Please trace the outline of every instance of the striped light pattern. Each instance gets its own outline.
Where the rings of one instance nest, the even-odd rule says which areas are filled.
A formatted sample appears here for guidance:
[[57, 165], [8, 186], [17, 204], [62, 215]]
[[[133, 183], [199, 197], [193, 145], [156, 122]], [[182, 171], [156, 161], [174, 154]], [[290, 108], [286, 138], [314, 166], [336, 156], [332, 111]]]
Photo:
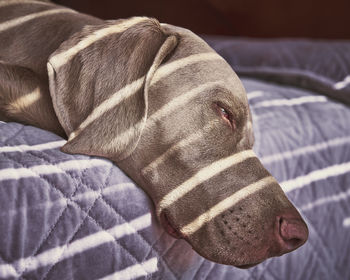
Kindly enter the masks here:
[[192, 190], [197, 186], [207, 180], [213, 177], [223, 171], [233, 166], [250, 158], [256, 157], [255, 153], [251, 150], [246, 150], [216, 161], [205, 167], [200, 170], [189, 179], [180, 185], [176, 187], [161, 199], [159, 206], [160, 211], [170, 206], [179, 199], [186, 194]]
[[99, 279], [102, 280], [108, 280], [121, 279], [125, 280], [134, 279], [151, 274], [157, 271], [158, 269], [157, 267], [158, 261], [156, 257], [150, 259], [139, 264], [137, 264], [133, 265], [109, 275]]
[[162, 118], [168, 115], [178, 109], [182, 106], [186, 105], [190, 100], [203, 92], [211, 89], [223, 84], [225, 82], [223, 81], [217, 81], [215, 82], [208, 82], [199, 86], [198, 86], [179, 96], [173, 99], [162, 107], [157, 111], [149, 117], [147, 125], [151, 126], [156, 122]]
[[350, 217], [346, 218], [343, 220], [343, 226], [346, 227], [350, 227]]
[[[0, 278], [5, 278], [10, 276], [17, 277], [22, 273], [17, 273], [25, 270], [27, 272], [35, 270], [41, 267], [56, 264], [58, 259], [61, 261], [72, 257], [83, 252], [110, 242], [114, 242], [115, 240], [127, 235], [134, 234], [139, 231], [148, 227], [151, 225], [151, 214], [147, 213], [126, 223], [118, 225], [106, 230], [99, 231], [90, 235], [83, 237], [63, 246], [56, 247], [45, 251], [35, 256], [30, 257], [17, 260], [11, 265], [8, 264], [0, 265]], [[16, 271], [15, 266], [18, 270]]]
[[48, 16], [61, 13], [77, 13], [73, 10], [72, 10], [65, 8], [62, 8], [58, 9], [53, 9], [46, 11], [31, 14], [0, 23], [0, 32], [4, 31], [19, 25], [27, 22], [41, 17]]
[[53, 149], [58, 148], [64, 145], [67, 142], [64, 140], [59, 140], [57, 141], [49, 142], [41, 144], [33, 145], [28, 145], [24, 144], [15, 146], [6, 146], [0, 147], [0, 153], [20, 152], [35, 151], [41, 151]]
[[282, 188], [285, 192], [293, 191], [293, 190], [301, 188], [314, 182], [343, 174], [350, 172], [350, 162], [345, 162], [347, 163], [338, 164], [334, 165], [321, 169], [313, 171], [305, 175], [286, 181], [285, 181], [280, 184]]
[[10, 1], [4, 1], [0, 2], [0, 8], [3, 7], [12, 6], [10, 5], [25, 4], [31, 4], [46, 5], [50, 6], [53, 4], [49, 2], [36, 1], [34, 0], [12, 0]]
[[276, 180], [271, 176], [269, 176], [264, 178], [241, 189], [225, 199], [221, 201], [207, 211], [185, 226], [179, 230], [186, 236], [192, 235], [194, 233], [198, 230], [204, 225], [209, 222], [217, 216], [224, 212], [232, 207], [240, 201], [253, 194], [263, 189], [268, 186], [272, 183], [276, 183]]
[[45, 164], [41, 165], [37, 165], [25, 168], [6, 168], [0, 170], [0, 181], [25, 178], [30, 177], [39, 177], [39, 175], [64, 173], [65, 171], [72, 170], [80, 170], [89, 168], [93, 168], [95, 167], [112, 165], [112, 163], [106, 160], [98, 159], [85, 159], [83, 160], [70, 160], [58, 163], [57, 165], [51, 165]]
[[214, 52], [204, 52], [206, 53], [202, 53], [190, 55], [186, 57], [178, 59], [162, 66], [157, 70], [152, 80], [151, 85], [152, 85], [156, 83], [160, 80], [178, 70], [179, 69], [184, 68], [190, 65], [195, 63], [208, 61], [219, 60], [224, 61], [224, 59], [216, 53]]
[[143, 21], [145, 21], [148, 19], [145, 17], [134, 17], [116, 24], [94, 31], [94, 32], [80, 41], [74, 46], [69, 49], [54, 56], [50, 58], [50, 63], [57, 69], [65, 64], [75, 56], [75, 55], [95, 42], [109, 35], [123, 32], [129, 28]]
[[282, 152], [283, 153], [274, 154], [260, 158], [261, 162], [264, 164], [270, 164], [274, 162], [285, 160], [295, 157], [311, 153], [316, 153], [320, 151], [325, 150], [328, 148], [333, 147], [344, 145], [350, 143], [350, 137], [338, 137], [340, 138], [335, 138], [328, 141], [317, 143], [315, 144], [302, 147], [293, 150]]
[[291, 99], [282, 99], [268, 100], [257, 103], [252, 106], [254, 108], [268, 107], [285, 106], [294, 106], [303, 104], [308, 103], [327, 102], [327, 98], [323, 96], [302, 96], [304, 97], [300, 97]]
[[10, 106], [14, 107], [16, 109], [22, 109], [26, 107], [28, 107], [32, 105], [40, 99], [41, 95], [40, 88], [38, 87], [33, 90], [33, 91], [22, 96], [16, 99], [10, 103]]
[[315, 207], [324, 206], [325, 204], [342, 201], [348, 199], [350, 196], [350, 189], [346, 191], [338, 193], [334, 195], [327, 196], [308, 203], [305, 205], [300, 207], [300, 210], [305, 211], [309, 211], [315, 208]]
[[[157, 121], [173, 112], [182, 106], [186, 105], [193, 98], [204, 91], [208, 90], [223, 83], [223, 81], [219, 81], [215, 82], [209, 82], [199, 86], [173, 99], [162, 107], [148, 118], [146, 124], [147, 127], [154, 125]], [[117, 135], [114, 141], [113, 140], [105, 144], [109, 146], [108, 148], [112, 148], [116, 146], [115, 141], [119, 143], [128, 143], [130, 139], [133, 135], [132, 131], [143, 125], [143, 120], [138, 122], [133, 126], [129, 128], [123, 132]]]
[[15, 267], [10, 264], [1, 264], [0, 267], [0, 278], [3, 279], [9, 278], [12, 277], [17, 277], [19, 276], [15, 268]]
[[[70, 134], [69, 140], [74, 139], [80, 132], [97, 119], [101, 117], [105, 112], [111, 109], [140, 90], [144, 81], [145, 75], [137, 80], [127, 85], [115, 93], [110, 97], [97, 106], [84, 122], [79, 127], [76, 131]], [[215, 53], [202, 53], [200, 54], [192, 55], [172, 62], [164, 66], [159, 67], [152, 80], [151, 84], [155, 83], [179, 69], [198, 62], [212, 60], [223, 60], [220, 56]], [[207, 83], [209, 84], [202, 85], [189, 92], [184, 95], [180, 96], [163, 108], [161, 109], [164, 111], [159, 111], [154, 115], [149, 119], [154, 119], [154, 121], [167, 114], [186, 102], [201, 91], [212, 85], [214, 83]], [[133, 135], [132, 130], [136, 129], [142, 125], [142, 120], [126, 131], [118, 136], [118, 142], [127, 143], [131, 135]]]
[[345, 77], [344, 80], [338, 82], [334, 84], [334, 88], [338, 90], [344, 89], [345, 88], [350, 85], [350, 75], [349, 75]]
[[172, 146], [164, 153], [157, 158], [145, 167], [143, 168], [142, 172], [145, 173], [149, 172], [153, 169], [155, 169], [163, 162], [173, 153], [176, 151], [180, 150], [185, 147], [196, 142], [204, 137], [204, 132], [210, 130], [213, 126], [214, 122], [211, 122], [205, 126], [200, 130], [195, 131], [185, 138], [178, 142]]
[[80, 132], [97, 119], [101, 117], [104, 113], [116, 106], [134, 94], [139, 90], [140, 90], [143, 84], [145, 78], [144, 76], [140, 78], [127, 85], [113, 94], [113, 95], [102, 102], [102, 103], [95, 107], [91, 114], [81, 123], [77, 130], [69, 135], [69, 140], [72, 140], [79, 135]]
[[257, 98], [263, 96], [264, 92], [259, 90], [255, 91], [252, 91], [247, 93], [247, 96], [248, 100], [253, 100], [251, 99]]

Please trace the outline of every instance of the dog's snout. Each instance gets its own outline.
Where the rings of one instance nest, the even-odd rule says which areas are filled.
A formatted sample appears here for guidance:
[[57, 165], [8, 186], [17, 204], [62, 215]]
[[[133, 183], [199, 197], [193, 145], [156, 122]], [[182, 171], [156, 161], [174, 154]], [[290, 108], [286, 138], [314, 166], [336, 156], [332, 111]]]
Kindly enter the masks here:
[[296, 249], [304, 244], [308, 238], [308, 230], [307, 226], [303, 220], [298, 212], [294, 208], [288, 212], [281, 215], [277, 216], [277, 232], [280, 248], [280, 253], [281, 255], [292, 251]]

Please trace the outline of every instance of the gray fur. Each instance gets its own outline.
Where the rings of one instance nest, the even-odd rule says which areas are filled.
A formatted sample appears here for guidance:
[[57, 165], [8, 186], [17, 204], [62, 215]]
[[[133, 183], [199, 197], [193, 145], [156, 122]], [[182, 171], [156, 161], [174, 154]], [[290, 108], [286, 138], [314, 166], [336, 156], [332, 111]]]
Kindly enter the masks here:
[[[155, 204], [159, 220], [169, 231], [169, 225], [178, 231], [202, 214], [236, 192], [270, 175], [255, 156], [224, 170], [215, 176], [201, 183], [165, 209], [160, 208], [160, 203], [165, 196], [199, 171], [214, 162], [252, 148], [253, 138], [250, 113], [244, 88], [235, 73], [223, 59], [204, 59], [179, 68], [157, 80], [157, 75], [172, 65], [189, 57], [205, 53], [215, 55], [214, 51], [200, 38], [186, 29], [164, 24], [160, 25], [158, 20], [146, 18], [122, 32], [108, 35], [84, 48], [63, 65], [55, 63], [56, 56], [69, 50], [96, 31], [125, 21], [105, 21], [68, 10], [64, 12], [31, 20], [29, 24], [20, 24], [0, 32], [0, 118], [34, 125], [69, 138], [62, 148], [64, 152], [103, 156], [112, 160], [149, 194]], [[307, 229], [299, 214], [286, 197], [277, 182], [273, 181], [262, 190], [254, 193], [208, 221], [192, 234], [180, 236], [187, 240], [199, 254], [216, 262], [238, 266], [253, 265], [267, 258], [294, 250], [306, 241]], [[0, 1], [0, 24], [25, 15], [57, 8], [55, 4], [14, 1]], [[282, 248], [277, 217], [284, 216], [289, 221], [295, 221], [296, 227], [306, 237], [290, 249]], [[140, 78], [140, 87], [130, 96], [88, 122], [92, 115], [118, 91], [127, 87]], [[165, 106], [199, 89], [203, 89], [183, 103], [156, 119]], [[233, 115], [235, 128], [225, 123], [217, 110], [218, 104], [224, 104]], [[40, 99], [29, 106], [19, 103], [22, 97], [36, 89], [40, 90]], [[176, 144], [192, 136], [197, 140], [175, 149]], [[155, 168], [151, 168], [154, 161], [164, 155], [168, 155]], [[3, 7], [2, 3], [13, 3]]]

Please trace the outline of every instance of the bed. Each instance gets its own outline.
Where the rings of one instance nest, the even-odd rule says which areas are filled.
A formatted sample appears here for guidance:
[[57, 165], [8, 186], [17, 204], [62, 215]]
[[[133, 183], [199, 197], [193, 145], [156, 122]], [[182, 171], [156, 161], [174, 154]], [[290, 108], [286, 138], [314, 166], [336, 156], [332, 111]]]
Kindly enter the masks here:
[[223, 279], [350, 279], [350, 41], [273, 40], [259, 40], [224, 37], [205, 37], [208, 43], [226, 59], [240, 76], [246, 89], [253, 116], [255, 143], [254, 149], [267, 169], [277, 178], [289, 198], [300, 211], [308, 225], [310, 234], [308, 242], [298, 250], [281, 257], [270, 259], [255, 267], [245, 270], [210, 262], [197, 255], [185, 241], [174, 239], [164, 232], [156, 220], [152, 203], [145, 193], [132, 182], [117, 166], [102, 158], [64, 154], [58, 150], [66, 141], [50, 132], [17, 123], [0, 122], [0, 279]]

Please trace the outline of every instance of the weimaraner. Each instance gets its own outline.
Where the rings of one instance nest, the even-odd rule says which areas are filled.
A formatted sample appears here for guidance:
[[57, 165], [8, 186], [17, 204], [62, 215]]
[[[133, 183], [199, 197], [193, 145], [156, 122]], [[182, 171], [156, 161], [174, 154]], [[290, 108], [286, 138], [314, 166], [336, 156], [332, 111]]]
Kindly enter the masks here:
[[277, 182], [262, 165], [252, 150], [253, 142], [252, 122], [245, 91], [239, 79], [229, 65], [200, 38], [188, 30], [159, 22], [153, 18], [141, 17], [111, 21], [104, 21], [48, 2], [31, 0], [0, 1], [0, 119], [7, 121], [16, 121], [36, 126], [51, 131], [69, 139], [62, 149], [66, 153], [102, 156], [113, 161], [133, 179], [153, 200], [159, 221], [169, 234], [177, 238], [183, 238], [202, 256], [215, 262], [246, 268], [253, 266], [268, 258], [290, 252], [304, 244], [308, 236], [307, 226], [298, 212], [287, 198]]

